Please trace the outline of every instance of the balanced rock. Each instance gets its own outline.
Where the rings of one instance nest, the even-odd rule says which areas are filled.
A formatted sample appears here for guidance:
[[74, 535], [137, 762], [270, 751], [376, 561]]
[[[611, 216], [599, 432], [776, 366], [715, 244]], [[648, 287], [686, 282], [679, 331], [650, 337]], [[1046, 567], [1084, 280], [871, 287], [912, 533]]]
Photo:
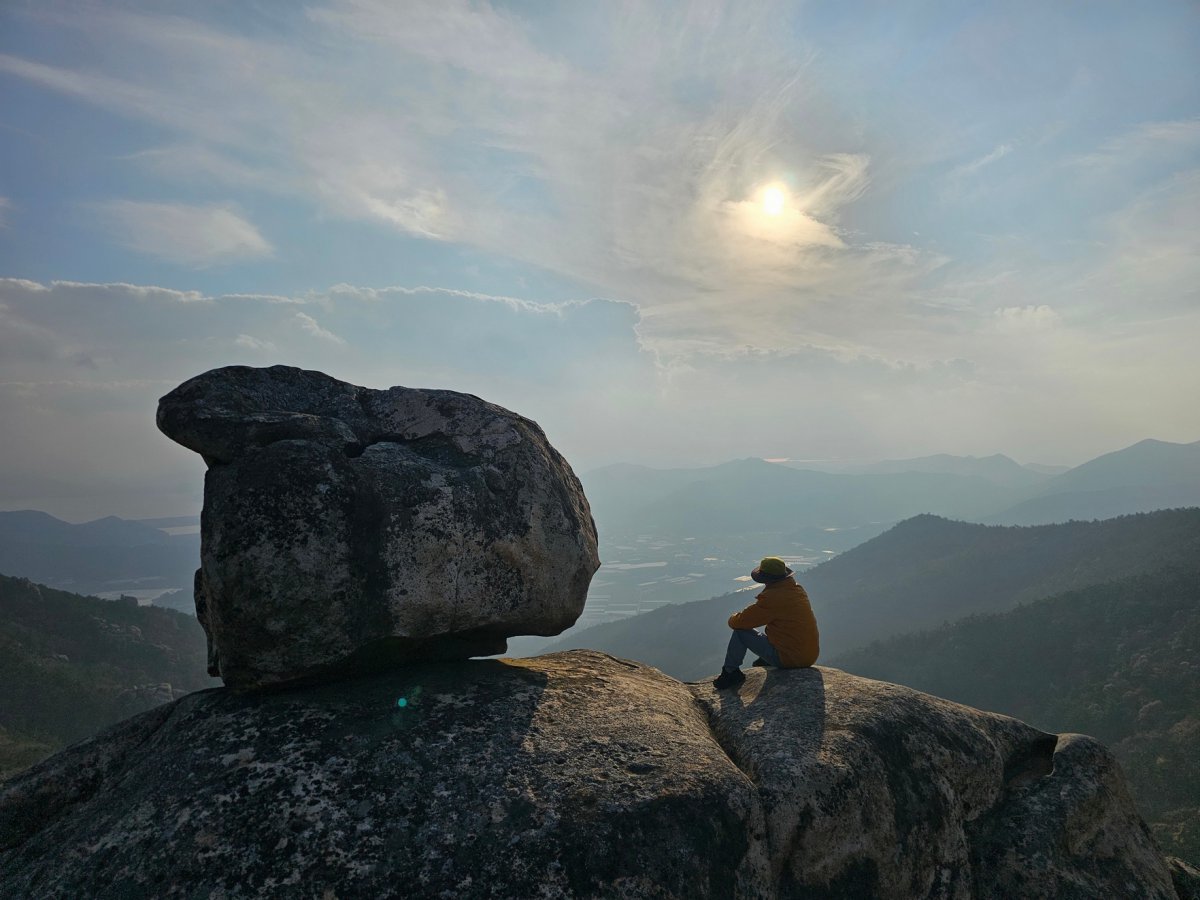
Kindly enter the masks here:
[[710, 683], [684, 685], [651, 668], [586, 650], [527, 659], [424, 663], [365, 677], [274, 692], [204, 691], [141, 715], [47, 760], [0, 788], [0, 896], [506, 898], [799, 898], [970, 900], [1121, 897], [1176, 900], [1171, 872], [1137, 814], [1110, 754], [1090, 738], [1048, 735], [1018, 721], [829, 669], [751, 671], [738, 693], [714, 693]]
[[559, 633], [577, 620], [598, 561], [595, 528], [579, 480], [534, 422], [468, 394], [397, 387], [377, 391], [345, 383], [319, 372], [276, 366], [270, 368], [228, 367], [204, 373], [168, 393], [158, 404], [158, 426], [167, 436], [202, 455], [209, 467], [205, 478], [201, 560], [196, 587], [197, 615], [209, 638], [209, 670], [233, 686], [254, 686], [384, 666], [399, 659], [458, 658], [504, 652], [508, 635]]

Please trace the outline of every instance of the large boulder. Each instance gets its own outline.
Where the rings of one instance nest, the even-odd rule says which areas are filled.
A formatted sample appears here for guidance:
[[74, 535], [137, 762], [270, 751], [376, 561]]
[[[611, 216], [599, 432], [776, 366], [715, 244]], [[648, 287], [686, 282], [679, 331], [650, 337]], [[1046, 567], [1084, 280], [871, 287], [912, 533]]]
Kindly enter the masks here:
[[202, 455], [209, 466], [205, 479], [201, 561], [196, 587], [197, 614], [210, 639], [210, 672], [234, 686], [251, 686], [322, 677], [332, 672], [380, 668], [402, 659], [459, 658], [504, 652], [508, 635], [557, 635], [577, 620], [598, 561], [595, 528], [580, 483], [536, 423], [468, 394], [397, 387], [378, 391], [348, 384], [317, 372], [279, 366], [268, 368], [226, 367], [192, 378], [160, 400], [157, 424], [167, 436]]
[[1063, 898], [1130, 897], [1176, 900], [1170, 873], [1136, 813], [1107, 752], [1086, 737], [1049, 735], [1011, 719], [830, 669], [752, 671], [738, 693], [715, 694], [710, 684], [683, 685], [653, 669], [588, 650], [529, 659], [428, 663], [340, 682], [268, 692], [205, 691], [141, 715], [34, 768], [0, 789], [0, 896], [139, 897], [678, 898]]

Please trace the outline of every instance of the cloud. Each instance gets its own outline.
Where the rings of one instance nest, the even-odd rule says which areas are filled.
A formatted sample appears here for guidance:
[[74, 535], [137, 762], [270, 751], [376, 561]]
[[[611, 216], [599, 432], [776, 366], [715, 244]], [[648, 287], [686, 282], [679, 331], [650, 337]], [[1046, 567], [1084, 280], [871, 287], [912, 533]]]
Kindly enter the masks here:
[[[0, 279], [0, 453], [6, 462], [0, 506], [31, 506], [81, 518], [93, 514], [155, 515], [197, 509], [203, 465], [194, 455], [171, 444], [154, 429], [154, 411], [159, 395], [199, 372], [223, 365], [281, 363], [325, 371], [353, 383], [379, 387], [402, 384], [473, 392], [539, 420], [559, 448], [568, 449], [578, 464], [599, 464], [620, 443], [630, 427], [641, 426], [654, 402], [655, 360], [636, 345], [636, 313], [629, 304], [590, 300], [545, 307], [525, 300], [422, 287], [359, 289], [348, 284], [291, 298], [204, 294], [155, 286]], [[93, 369], [74, 366], [68, 358], [82, 352], [96, 362]]]
[[329, 341], [336, 344], [343, 345], [346, 343], [344, 339], [324, 328], [312, 317], [305, 313], [301, 312], [296, 312], [293, 317], [299, 322], [302, 329], [308, 333], [323, 340]]
[[[1134, 196], [1129, 203], [1103, 218], [1101, 234], [1104, 250], [1104, 262], [1088, 277], [1088, 284], [1096, 290], [1105, 306], [1121, 305], [1130, 314], [1140, 317], [1177, 313], [1182, 309], [1195, 309], [1200, 298], [1200, 167], [1175, 173]], [[1136, 297], [1138, 302], [1132, 305], [1129, 300]]]
[[268, 257], [274, 250], [253, 224], [231, 209], [222, 207], [117, 200], [95, 204], [94, 209], [101, 222], [114, 231], [114, 238], [129, 249], [170, 262], [200, 267]]
[[[1171, 440], [1193, 440], [1199, 423], [1189, 401], [1200, 389], [1193, 348], [1200, 307], [1130, 329], [1117, 321], [1090, 326], [1067, 317], [1049, 303], [997, 304], [982, 312], [952, 306], [903, 329], [891, 322], [883, 354], [825, 333], [775, 349], [712, 344], [705, 339], [665, 359], [642, 342], [643, 315], [630, 303], [595, 299], [550, 304], [430, 286], [357, 287], [347, 283], [293, 297], [209, 294], [158, 286], [5, 280], [0, 281], [0, 448], [14, 489], [0, 495], [0, 506], [22, 504], [69, 512], [55, 496], [74, 496], [93, 513], [166, 514], [195, 510], [203, 464], [155, 432], [153, 412], [159, 395], [199, 372], [222, 365], [280, 363], [321, 370], [356, 384], [447, 388], [476, 394], [538, 420], [557, 447], [581, 470], [622, 459], [665, 465], [712, 463], [749, 455], [832, 457], [1008, 452], [1029, 459], [1085, 458], [1153, 434]], [[153, 509], [138, 505], [161, 496], [177, 506]], [[98, 501], [92, 483], [113, 491]]]
[[[150, 146], [122, 161], [139, 176], [184, 184], [188, 196], [239, 197], [246, 259], [254, 256], [258, 202], [287, 204], [324, 228], [365, 222], [364, 233], [396, 240], [398, 271], [422, 249], [444, 258], [494, 261], [502, 277], [549, 273], [551, 303], [436, 286], [336, 287], [270, 299], [130, 286], [47, 285], [8, 312], [38, 328], [47, 366], [84, 354], [105, 374], [129, 348], [99, 311], [135, 314], [146, 346], [171, 357], [171, 378], [216, 364], [261, 362], [263, 352], [379, 385], [422, 382], [481, 392], [548, 418], [579, 457], [621, 458], [616, 434], [637, 434], [662, 457], [770, 452], [724, 422], [763, 421], [741, 410], [746, 395], [790, 404], [822, 455], [837, 455], [839, 442], [882, 443], [888, 433], [913, 442], [911, 453], [1008, 449], [1006, 427], [1033, 448], [1068, 409], [1075, 443], [1108, 446], [1169, 420], [1182, 438], [1196, 419], [1160, 385], [1196, 385], [1186, 348], [1197, 335], [1197, 121], [1163, 112], [1163, 121], [1129, 126], [1131, 103], [1154, 68], [1090, 68], [1085, 42], [1060, 42], [1053, 21], [1106, 37], [1105, 23], [1048, 11], [1018, 26], [983, 16], [941, 57], [913, 67], [902, 57], [914, 36], [888, 16], [854, 14], [854, 41], [828, 44], [803, 4], [581, 4], [555, 18], [490, 3], [322, 0], [304, 7], [262, 7], [254, 30], [89, 4], [55, 24], [106, 51], [48, 63], [0, 55], [0, 71], [155, 127]], [[923, 429], [922, 397], [959, 428]], [[1004, 56], [1042, 58], [1047, 72], [1005, 69]], [[768, 186], [786, 200], [775, 215], [763, 203]], [[1162, 54], [1151, 42], [1127, 42], [1128, 53]], [[1148, 407], [1127, 395], [1134, 388], [1157, 399]]]
[[140, 285], [118, 282], [99, 284], [61, 280], [55, 280], [46, 285], [15, 279], [0, 279], [0, 285], [6, 284], [33, 292], [84, 291], [98, 293], [110, 297], [131, 298], [148, 303], [169, 303], [174, 304], [211, 303], [211, 298], [196, 290], [179, 290], [155, 286]]
[[234, 342], [237, 346], [256, 351], [273, 351], [277, 348], [274, 343], [268, 340], [259, 339], [247, 334], [239, 334]]
[[[184, 18], [92, 8], [57, 22], [123, 49], [84, 69], [0, 56], [0, 68], [45, 87], [160, 126], [175, 137], [127, 160], [152, 175], [193, 183], [198, 179], [301, 199], [324, 215], [375, 223], [407, 236], [455, 243], [566, 276], [593, 292], [634, 302], [648, 317], [642, 338], [661, 347], [795, 341], [823, 329], [821, 308], [850, 298], [868, 319], [906, 304], [905, 286], [940, 264], [940, 256], [843, 228], [842, 219], [871, 190], [870, 159], [854, 121], [820, 99], [810, 55], [799, 54], [778, 23], [792, 13], [776, 3], [681, 9], [634, 2], [617, 15], [591, 16], [587, 54], [564, 47], [562, 34], [539, 31], [535, 21], [487, 3], [332, 0], [307, 8], [303, 21], [287, 20], [290, 46]], [[201, 265], [267, 256], [272, 248], [248, 221], [226, 208], [114, 204], [110, 211], [130, 247], [172, 261]], [[771, 182], [787, 185], [790, 204], [780, 217], [764, 215], [759, 196]]]
[[1009, 143], [1004, 143], [999, 145], [988, 154], [956, 167], [950, 173], [950, 178], [960, 178], [973, 175], [982, 169], [1005, 157], [1013, 151], [1013, 145]]
[[997, 329], [1011, 333], [1019, 333], [1045, 330], [1054, 327], [1060, 323], [1062, 317], [1048, 305], [1028, 305], [1026, 306], [1008, 307], [996, 309], [994, 313]]
[[248, 154], [228, 149], [218, 150], [200, 143], [176, 143], [144, 149], [118, 158], [131, 163], [142, 172], [175, 182], [191, 185], [206, 185], [217, 184], [245, 190], [264, 191], [284, 195], [294, 194], [298, 189], [293, 179], [265, 160], [244, 158]]
[[9, 198], [0, 195], [0, 229], [7, 229], [9, 226], [9, 216], [10, 212], [13, 208], [13, 204]]
[[5, 304], [0, 303], [0, 355], [7, 360], [36, 360], [62, 358], [53, 333], [45, 328], [24, 318]]
[[1097, 174], [1111, 174], [1115, 168], [1133, 165], [1140, 165], [1153, 161], [1163, 161], [1184, 154], [1191, 154], [1200, 148], [1200, 118], [1183, 119], [1140, 123], [1103, 142], [1095, 151], [1075, 157], [1072, 161], [1076, 166]]

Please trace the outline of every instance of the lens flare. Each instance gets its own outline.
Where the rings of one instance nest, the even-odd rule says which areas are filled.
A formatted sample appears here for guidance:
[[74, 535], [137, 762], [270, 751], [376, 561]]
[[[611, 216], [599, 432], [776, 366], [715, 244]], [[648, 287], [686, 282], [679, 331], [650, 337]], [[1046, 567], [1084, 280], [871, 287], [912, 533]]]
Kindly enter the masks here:
[[404, 697], [400, 697], [396, 702], [396, 706], [400, 708], [405, 708], [408, 704], [408, 699]]

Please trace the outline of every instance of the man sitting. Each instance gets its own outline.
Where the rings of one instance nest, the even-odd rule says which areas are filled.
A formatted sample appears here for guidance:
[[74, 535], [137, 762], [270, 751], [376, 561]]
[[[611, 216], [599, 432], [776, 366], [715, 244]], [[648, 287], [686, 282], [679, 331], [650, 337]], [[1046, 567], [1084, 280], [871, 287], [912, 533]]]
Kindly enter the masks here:
[[[751, 573], [751, 579], [766, 586], [752, 605], [730, 617], [727, 624], [733, 630], [721, 674], [713, 684], [718, 690], [739, 685], [746, 679], [740, 668], [748, 648], [760, 657], [754, 664], [787, 668], [808, 667], [814, 664], [819, 654], [819, 633], [806, 590], [793, 579], [793, 572], [780, 557], [765, 557]], [[766, 625], [765, 635], [755, 631], [754, 627]]]

